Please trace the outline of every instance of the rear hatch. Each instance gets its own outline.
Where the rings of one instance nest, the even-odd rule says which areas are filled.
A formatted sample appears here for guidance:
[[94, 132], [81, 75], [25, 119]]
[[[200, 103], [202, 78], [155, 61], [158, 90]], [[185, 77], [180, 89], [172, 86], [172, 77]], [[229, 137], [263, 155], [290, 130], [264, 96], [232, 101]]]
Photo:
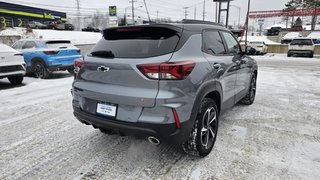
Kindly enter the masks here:
[[[182, 29], [168, 25], [168, 27], [152, 26], [142, 26], [115, 28], [105, 30], [103, 37], [98, 43], [84, 59], [84, 65], [80, 71], [77, 78], [73, 84], [78, 93], [86, 101], [79, 105], [84, 109], [91, 109], [86, 106], [86, 102], [93, 101], [93, 104], [100, 102], [104, 102], [116, 104], [119, 110], [126, 109], [128, 116], [133, 116], [138, 115], [133, 119], [137, 119], [143, 107], [155, 107], [155, 99], [158, 92], [159, 84], [158, 80], [153, 80], [149, 79], [138, 70], [137, 65], [144, 64], [149, 64], [160, 63], [169, 61], [178, 43]], [[119, 119], [128, 119], [129, 117], [123, 117]]]
[[309, 51], [313, 51], [314, 49], [314, 45], [312, 39], [295, 39], [290, 43], [289, 50]]
[[46, 49], [44, 52], [46, 54], [50, 56], [52, 56], [50, 57], [56, 61], [52, 62], [55, 64], [65, 64], [65, 63], [69, 64], [71, 63], [72, 64], [74, 59], [79, 58], [80, 54], [80, 49], [72, 45], [70, 41], [66, 40], [50, 40], [52, 41], [48, 41], [45, 43]]
[[22, 53], [19, 52], [15, 50], [10, 47], [0, 43], [0, 66], [20, 65], [24, 64], [24, 59], [23, 61]]

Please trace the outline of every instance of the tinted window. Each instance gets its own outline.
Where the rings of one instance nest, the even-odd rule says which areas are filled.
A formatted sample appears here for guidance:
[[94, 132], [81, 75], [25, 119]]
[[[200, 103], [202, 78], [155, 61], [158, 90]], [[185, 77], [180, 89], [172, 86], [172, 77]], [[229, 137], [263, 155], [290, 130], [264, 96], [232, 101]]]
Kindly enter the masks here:
[[312, 40], [310, 39], [294, 39], [291, 43], [291, 45], [313, 45]]
[[240, 47], [237, 40], [234, 37], [231, 33], [226, 32], [222, 32], [224, 39], [225, 39], [228, 50], [228, 53], [231, 55], [235, 55], [240, 53]]
[[[144, 58], [158, 56], [168, 54], [174, 52], [176, 46], [179, 40], [179, 36], [177, 32], [173, 30], [165, 28], [155, 27], [131, 27], [129, 28], [124, 28], [108, 29], [104, 31], [104, 38], [98, 42], [98, 44], [91, 50], [91, 55], [96, 56], [100, 56], [107, 57], [106, 54], [110, 55], [110, 57], [123, 58]], [[94, 53], [98, 51], [100, 53]]]
[[22, 49], [23, 41], [17, 41], [12, 47], [12, 48], [17, 49]]
[[76, 47], [72, 45], [70, 41], [49, 41], [47, 42], [46, 43], [46, 47], [55, 49], [58, 48], [76, 48]]
[[219, 33], [220, 32], [214, 31], [204, 31], [203, 36], [203, 51], [209, 54], [214, 55], [218, 55], [225, 54], [225, 49], [223, 43], [223, 42]]
[[31, 49], [36, 47], [36, 46], [35, 42], [31, 41], [27, 41], [23, 46], [22, 49]]

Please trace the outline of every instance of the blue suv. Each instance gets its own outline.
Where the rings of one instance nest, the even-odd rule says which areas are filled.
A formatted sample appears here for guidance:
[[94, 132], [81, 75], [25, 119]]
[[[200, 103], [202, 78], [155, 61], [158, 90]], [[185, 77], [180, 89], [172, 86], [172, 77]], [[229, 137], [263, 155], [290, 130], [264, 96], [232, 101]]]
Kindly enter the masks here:
[[74, 60], [81, 57], [80, 50], [71, 44], [70, 40], [55, 40], [28, 39], [24, 40], [20, 40], [15, 43], [12, 47], [17, 50], [22, 51], [27, 68], [27, 73], [32, 73], [35, 77], [43, 79], [49, 78], [53, 71], [63, 71], [67, 70], [71, 73], [73, 73], [74, 65]]

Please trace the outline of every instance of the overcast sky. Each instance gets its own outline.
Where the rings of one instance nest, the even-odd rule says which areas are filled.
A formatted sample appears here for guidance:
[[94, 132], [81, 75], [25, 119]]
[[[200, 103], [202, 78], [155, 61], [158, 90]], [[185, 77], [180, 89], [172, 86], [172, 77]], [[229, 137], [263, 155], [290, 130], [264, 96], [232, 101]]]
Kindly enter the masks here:
[[[147, 5], [152, 19], [157, 17], [157, 10], [158, 12], [159, 18], [170, 18], [173, 20], [180, 20], [184, 18], [184, 11], [183, 7], [188, 7], [188, 18], [193, 20], [195, 9], [196, 9], [196, 19], [202, 19], [203, 5], [204, 0], [146, 0]], [[129, 0], [80, 0], [80, 4], [82, 9], [82, 14], [84, 15], [92, 13], [97, 10], [101, 12], [107, 12], [109, 6], [116, 5], [118, 8], [118, 14], [124, 14], [127, 8], [127, 14], [131, 14], [131, 3], [129, 3]], [[29, 5], [55, 10], [67, 12], [69, 16], [76, 15], [76, 0], [1, 0], [7, 2]], [[284, 4], [289, 0], [251, 0], [251, 10], [280, 10], [284, 8]], [[215, 17], [215, 3], [211, 0], [206, 0], [206, 20], [210, 21], [214, 21]], [[241, 22], [243, 23], [245, 19], [247, 7], [248, 0], [235, 0], [230, 3], [241, 8]], [[136, 0], [135, 7], [137, 8], [135, 12], [137, 15], [146, 18], [145, 8], [142, 0]], [[230, 14], [231, 12], [230, 20], [230, 24], [237, 23], [239, 10], [235, 7], [231, 7]]]

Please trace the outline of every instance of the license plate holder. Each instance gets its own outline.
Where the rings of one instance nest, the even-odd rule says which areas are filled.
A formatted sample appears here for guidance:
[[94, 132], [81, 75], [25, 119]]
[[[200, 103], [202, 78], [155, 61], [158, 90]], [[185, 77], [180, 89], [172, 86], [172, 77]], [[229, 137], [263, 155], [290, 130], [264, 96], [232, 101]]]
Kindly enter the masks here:
[[96, 113], [99, 115], [107, 117], [115, 118], [116, 117], [117, 109], [117, 105], [115, 104], [104, 102], [98, 102], [97, 105]]

